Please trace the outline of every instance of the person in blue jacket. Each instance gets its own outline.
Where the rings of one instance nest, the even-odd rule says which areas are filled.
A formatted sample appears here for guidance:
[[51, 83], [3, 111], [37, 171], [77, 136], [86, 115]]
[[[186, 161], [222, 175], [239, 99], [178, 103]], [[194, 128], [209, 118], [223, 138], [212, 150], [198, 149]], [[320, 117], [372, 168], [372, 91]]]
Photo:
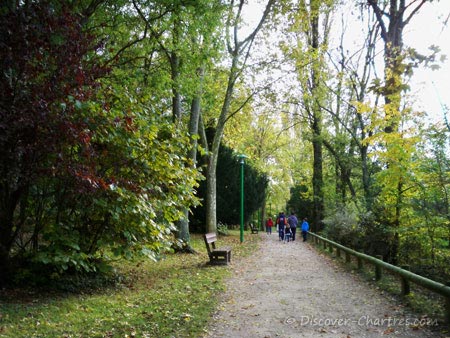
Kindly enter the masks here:
[[307, 233], [309, 230], [309, 222], [308, 224], [306, 216], [303, 220], [301, 227], [302, 236], [303, 238], [303, 242], [307, 241]]
[[279, 236], [279, 240], [282, 241], [284, 240], [284, 236], [285, 226], [287, 224], [287, 220], [285, 215], [284, 212], [280, 212], [278, 217], [276, 221], [276, 223], [278, 226]]
[[298, 225], [298, 221], [297, 217], [296, 217], [294, 212], [291, 212], [291, 214], [288, 218], [287, 221], [290, 226], [291, 231], [292, 235], [292, 241], [295, 241], [296, 235], [296, 229]]

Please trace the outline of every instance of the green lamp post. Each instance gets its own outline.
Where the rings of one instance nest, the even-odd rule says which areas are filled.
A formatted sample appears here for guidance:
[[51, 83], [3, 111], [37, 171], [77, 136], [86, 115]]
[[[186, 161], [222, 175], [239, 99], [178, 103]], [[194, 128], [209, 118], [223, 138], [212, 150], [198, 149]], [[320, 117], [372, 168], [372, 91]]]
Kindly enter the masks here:
[[244, 162], [245, 164], [244, 159], [248, 157], [242, 154], [237, 156], [240, 160], [241, 170], [240, 169], [241, 175], [240, 173], [241, 183], [241, 196], [240, 203], [241, 201], [240, 212], [240, 242], [242, 243], [244, 240]]

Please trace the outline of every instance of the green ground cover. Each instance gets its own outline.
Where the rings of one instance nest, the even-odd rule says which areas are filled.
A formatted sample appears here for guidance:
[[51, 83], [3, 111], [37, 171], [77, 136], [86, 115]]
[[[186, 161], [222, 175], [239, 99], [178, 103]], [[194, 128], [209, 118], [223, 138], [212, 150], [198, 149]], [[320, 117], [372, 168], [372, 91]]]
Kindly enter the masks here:
[[[120, 279], [112, 285], [74, 292], [64, 292], [32, 289], [24, 290], [5, 290], [1, 292], [0, 307], [0, 337], [161, 337], [198, 337], [204, 332], [208, 321], [216, 307], [220, 294], [226, 287], [225, 278], [232, 273], [232, 266], [210, 266], [206, 264], [208, 260], [202, 237], [193, 235], [192, 244], [198, 254], [167, 254], [159, 261], [119, 262], [116, 267]], [[219, 244], [232, 246], [232, 261], [234, 266], [240, 258], [250, 254], [255, 250], [259, 236], [246, 234], [244, 245], [239, 243], [239, 233], [233, 230], [229, 236], [220, 236]]]

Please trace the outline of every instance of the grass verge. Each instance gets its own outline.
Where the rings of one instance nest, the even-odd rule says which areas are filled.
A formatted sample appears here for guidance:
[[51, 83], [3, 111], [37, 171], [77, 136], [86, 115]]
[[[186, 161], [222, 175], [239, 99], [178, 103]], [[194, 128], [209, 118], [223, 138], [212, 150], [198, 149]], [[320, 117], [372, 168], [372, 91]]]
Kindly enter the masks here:
[[102, 287], [92, 292], [63, 293], [45, 290], [12, 290], [2, 291], [0, 295], [0, 337], [161, 337], [198, 337], [203, 334], [210, 318], [216, 308], [220, 293], [226, 288], [225, 280], [232, 272], [231, 266], [238, 264], [240, 259], [249, 255], [256, 249], [260, 236], [246, 236], [244, 244], [239, 244], [239, 233], [231, 231], [229, 236], [219, 236], [219, 245], [232, 246], [232, 265], [228, 266], [209, 266], [203, 239], [197, 235], [192, 236], [192, 245], [198, 254], [168, 254], [158, 262], [147, 261], [129, 262], [123, 261], [117, 264], [116, 269], [123, 279], [112, 287]]

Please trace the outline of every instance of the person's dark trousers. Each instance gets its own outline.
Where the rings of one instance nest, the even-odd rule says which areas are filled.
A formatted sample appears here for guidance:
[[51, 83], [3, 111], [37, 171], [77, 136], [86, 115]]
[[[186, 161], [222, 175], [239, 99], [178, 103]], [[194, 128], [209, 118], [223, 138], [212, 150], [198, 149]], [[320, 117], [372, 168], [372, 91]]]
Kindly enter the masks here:
[[291, 227], [292, 235], [292, 241], [295, 241], [296, 235], [296, 227]]
[[307, 231], [302, 231], [302, 235], [304, 243], [306, 240], [307, 242]]
[[279, 228], [279, 238], [280, 240], [284, 240], [284, 229]]

